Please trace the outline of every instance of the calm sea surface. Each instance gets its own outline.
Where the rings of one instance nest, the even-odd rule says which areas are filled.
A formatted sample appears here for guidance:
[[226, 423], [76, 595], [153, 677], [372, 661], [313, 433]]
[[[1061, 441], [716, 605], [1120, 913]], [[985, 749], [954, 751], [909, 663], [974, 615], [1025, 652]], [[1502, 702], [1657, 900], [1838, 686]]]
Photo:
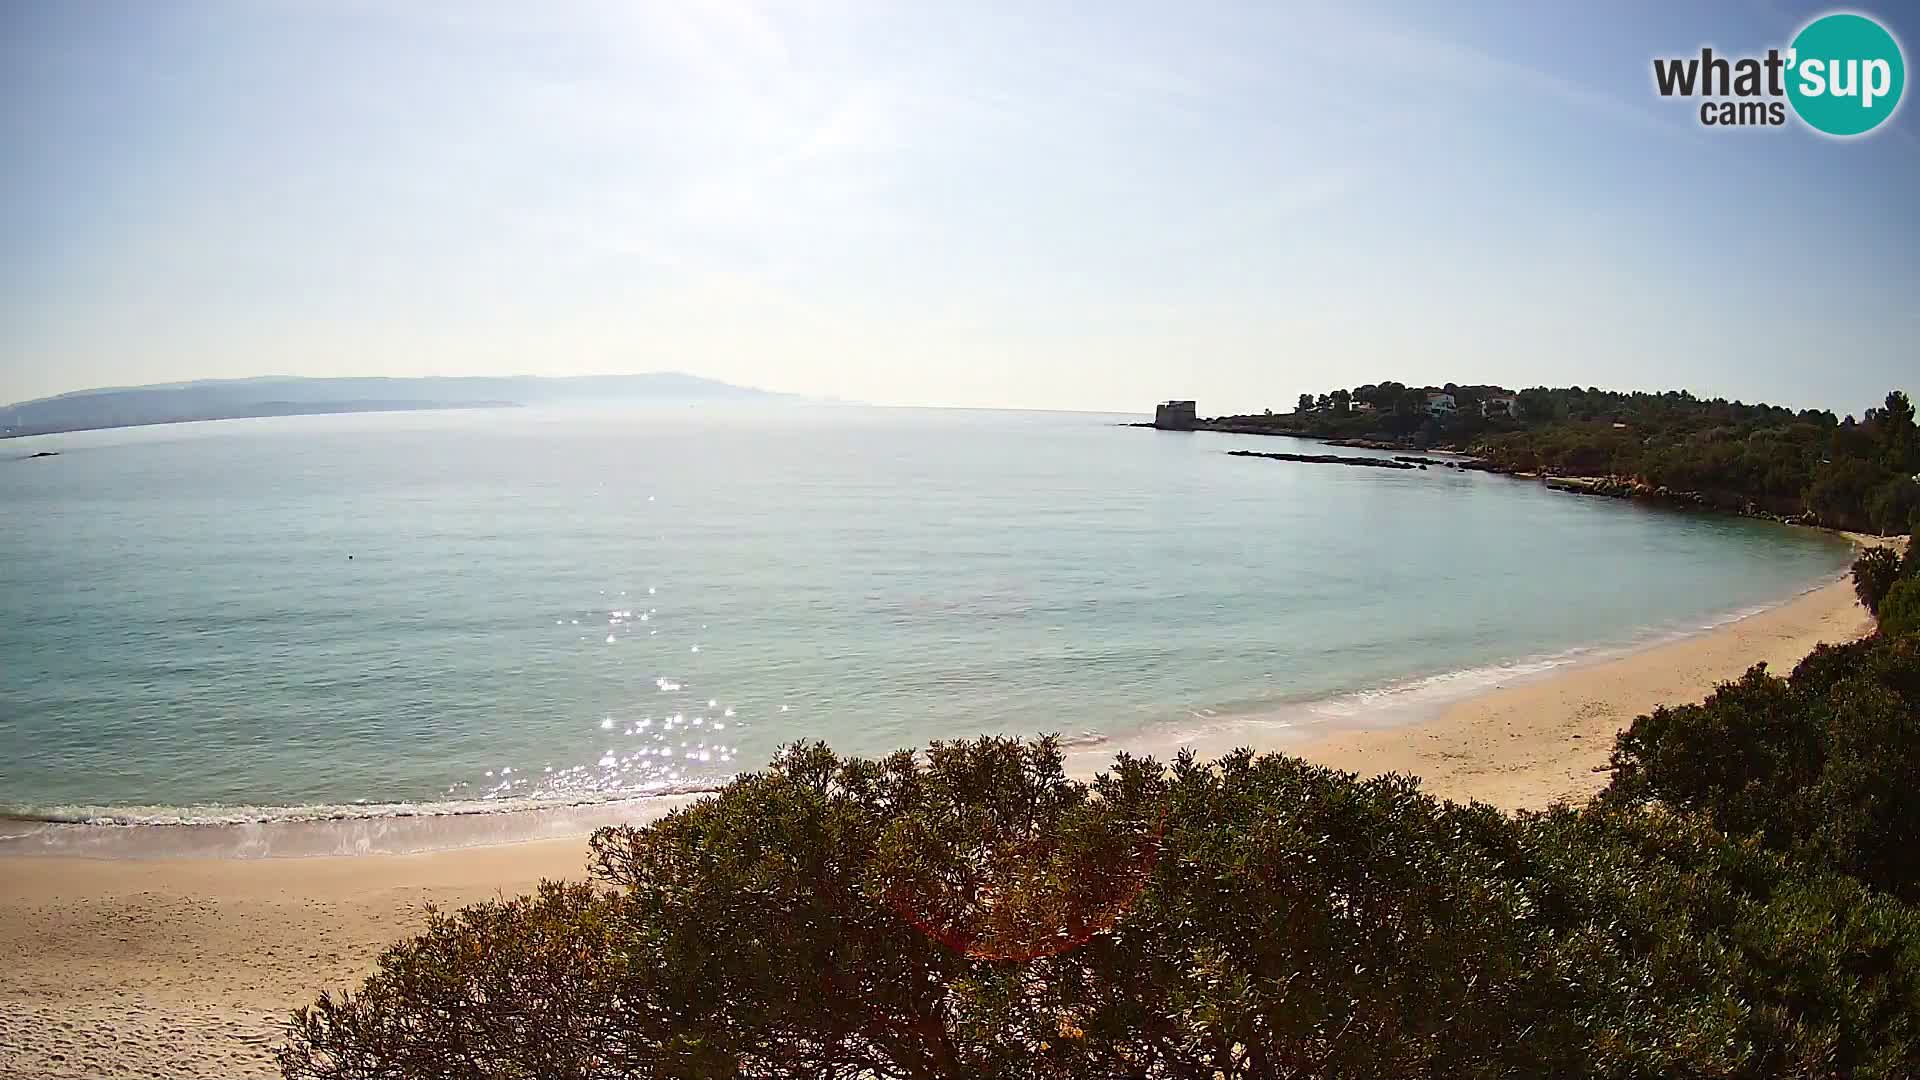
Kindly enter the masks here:
[[1513, 479], [1443, 470], [1399, 472], [1229, 458], [1228, 448], [1306, 449], [1288, 440], [1134, 430], [1101, 416], [796, 407], [768, 409], [510, 410], [271, 419], [0, 441], [0, 812], [131, 821], [296, 816], [320, 808], [586, 800], [708, 785], [802, 737], [865, 753], [980, 732], [1061, 732], [1089, 743], [1247, 716], [1308, 732], [1662, 635], [1691, 631], [1788, 596], [1840, 570], [1846, 547], [1809, 531], [1558, 494]]

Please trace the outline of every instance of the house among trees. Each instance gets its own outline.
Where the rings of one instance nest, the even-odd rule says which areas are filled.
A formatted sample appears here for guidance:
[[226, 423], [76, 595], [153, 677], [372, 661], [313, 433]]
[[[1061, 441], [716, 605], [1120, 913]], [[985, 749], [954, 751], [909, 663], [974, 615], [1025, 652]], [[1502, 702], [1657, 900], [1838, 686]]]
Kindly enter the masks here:
[[1457, 403], [1454, 395], [1450, 392], [1429, 390], [1425, 394], [1425, 408], [1429, 414], [1438, 417], [1452, 414], [1457, 411]]
[[1523, 410], [1516, 395], [1497, 395], [1484, 399], [1481, 403], [1481, 412], [1483, 417], [1503, 416], [1518, 419], [1523, 415]]

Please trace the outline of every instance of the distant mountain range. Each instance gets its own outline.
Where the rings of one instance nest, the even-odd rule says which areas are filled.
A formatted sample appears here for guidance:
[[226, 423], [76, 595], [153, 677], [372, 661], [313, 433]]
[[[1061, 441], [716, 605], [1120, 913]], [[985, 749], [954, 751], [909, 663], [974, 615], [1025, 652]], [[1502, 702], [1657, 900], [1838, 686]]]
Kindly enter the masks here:
[[233, 418], [354, 412], [521, 406], [538, 404], [683, 403], [795, 400], [791, 396], [673, 372], [630, 375], [559, 377], [310, 378], [274, 376], [85, 390], [0, 407], [0, 437]]

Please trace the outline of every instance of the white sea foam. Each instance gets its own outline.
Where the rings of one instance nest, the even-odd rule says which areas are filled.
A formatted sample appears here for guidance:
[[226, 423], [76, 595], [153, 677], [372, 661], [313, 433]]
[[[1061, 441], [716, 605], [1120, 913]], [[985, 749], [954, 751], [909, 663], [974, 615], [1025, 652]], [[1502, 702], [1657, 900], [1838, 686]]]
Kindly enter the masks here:
[[657, 796], [707, 793], [720, 789], [730, 778], [724, 777], [679, 783], [660, 783], [648, 789], [600, 794], [530, 795], [521, 797], [385, 803], [314, 804], [290, 806], [212, 805], [187, 807], [62, 805], [29, 809], [0, 817], [0, 840], [32, 833], [34, 825], [51, 824], [127, 827], [160, 826], [226, 826], [292, 822], [348, 821], [393, 818], [486, 816], [624, 803]]

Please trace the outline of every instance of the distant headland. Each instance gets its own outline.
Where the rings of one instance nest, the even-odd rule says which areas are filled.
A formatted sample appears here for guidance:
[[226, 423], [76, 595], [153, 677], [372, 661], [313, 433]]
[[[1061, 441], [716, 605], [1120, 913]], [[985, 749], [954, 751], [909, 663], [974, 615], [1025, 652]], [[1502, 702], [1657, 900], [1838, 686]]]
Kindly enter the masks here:
[[[1556, 489], [1606, 496], [1648, 499], [1858, 532], [1903, 536], [1920, 526], [1920, 431], [1909, 395], [1895, 389], [1878, 405], [1842, 419], [1829, 411], [1697, 398], [1687, 391], [1623, 392], [1578, 387], [1511, 390], [1495, 385], [1414, 386], [1386, 381], [1299, 396], [1293, 411], [1201, 417], [1191, 399], [1157, 404], [1150, 428], [1312, 438], [1333, 445], [1392, 451], [1429, 450], [1468, 455], [1448, 465], [1547, 480]], [[1280, 460], [1318, 462], [1325, 456], [1259, 454]]]
[[655, 403], [792, 400], [791, 396], [673, 372], [628, 375], [545, 377], [311, 378], [276, 376], [83, 390], [0, 407], [0, 438], [86, 430], [241, 418], [388, 411], [513, 407], [524, 405], [570, 403], [599, 404], [634, 400]]

